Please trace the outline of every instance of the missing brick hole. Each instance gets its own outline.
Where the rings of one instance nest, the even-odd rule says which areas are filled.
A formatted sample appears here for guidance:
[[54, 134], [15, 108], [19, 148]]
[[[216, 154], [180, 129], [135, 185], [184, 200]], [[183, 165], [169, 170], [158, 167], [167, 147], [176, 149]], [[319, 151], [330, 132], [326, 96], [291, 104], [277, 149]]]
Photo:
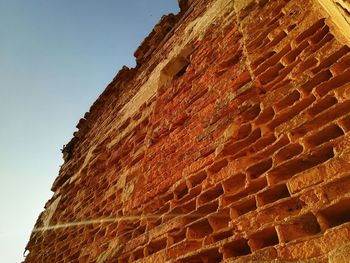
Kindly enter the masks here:
[[274, 227], [270, 227], [272, 228], [268, 228], [261, 231], [252, 235], [249, 240], [248, 243], [252, 250], [253, 251], [266, 247], [277, 245], [279, 242], [278, 236], [276, 231]]
[[225, 259], [247, 255], [251, 253], [251, 250], [246, 239], [241, 239], [225, 244], [223, 247], [223, 251], [224, 257]]
[[188, 45], [175, 57], [171, 59], [170, 60], [161, 71], [159, 79], [159, 87], [160, 87], [172, 80], [180, 77], [185, 74], [186, 71], [190, 63], [190, 56], [193, 50], [193, 49], [192, 45]]
[[296, 24], [291, 24], [293, 25], [288, 26], [286, 30], [287, 32], [288, 33], [292, 31], [296, 26]]
[[185, 181], [183, 181], [179, 183], [174, 190], [174, 192], [176, 199], [180, 199], [185, 196], [188, 192], [188, 188]]
[[130, 255], [126, 255], [128, 256], [123, 256], [122, 258], [118, 258], [118, 263], [128, 263], [129, 261]]
[[303, 40], [311, 36], [315, 33], [325, 25], [325, 20], [326, 19], [322, 18], [315, 23], [306, 30], [297, 36], [295, 40], [297, 44], [301, 43]]
[[221, 184], [219, 182], [217, 185], [207, 190], [201, 194], [198, 198], [198, 204], [202, 205], [203, 204], [207, 203], [217, 198], [223, 194], [223, 189]]
[[231, 206], [230, 213], [231, 218], [234, 219], [238, 218], [238, 217], [248, 213], [257, 209], [257, 207], [256, 202], [254, 197], [249, 197], [244, 200], [236, 202], [236, 203]]
[[212, 233], [213, 231], [207, 219], [204, 219], [194, 223], [188, 227], [187, 232], [187, 237], [189, 240], [205, 238], [204, 237]]
[[259, 115], [261, 111], [260, 104], [259, 105], [258, 103], [254, 105], [248, 108], [248, 109], [241, 113], [241, 117], [244, 124], [245, 123], [249, 121], [253, 120]]
[[317, 101], [314, 105], [309, 108], [307, 112], [312, 117], [314, 117], [320, 113], [331, 107], [337, 103], [338, 101], [335, 97], [331, 96], [327, 96]]
[[255, 179], [259, 177], [261, 175], [268, 171], [272, 166], [272, 159], [270, 158], [252, 166], [247, 169], [247, 172], [250, 177], [250, 178]]
[[209, 201], [205, 203], [202, 203], [202, 204], [198, 202], [198, 206], [197, 210], [190, 214], [189, 217], [194, 216], [192, 217], [197, 217], [197, 218], [201, 216], [210, 214], [215, 212], [218, 210], [219, 204], [218, 200], [212, 200], [214, 201]]
[[199, 185], [207, 178], [207, 174], [205, 170], [201, 170], [203, 171], [197, 172], [197, 173], [192, 175], [188, 177], [188, 181], [189, 181], [192, 188], [198, 185]]
[[245, 189], [241, 191], [236, 194], [230, 195], [226, 195], [222, 198], [222, 202], [224, 206], [230, 205], [231, 204], [241, 199], [245, 198], [249, 195], [253, 193], [255, 193], [264, 188], [267, 184], [266, 177], [260, 177], [257, 179], [249, 182], [249, 183]]
[[346, 199], [339, 202], [323, 210], [322, 210], [320, 214], [324, 217], [329, 227], [335, 227], [348, 222], [350, 221], [350, 199]]
[[306, 138], [305, 141], [306, 142], [308, 146], [313, 147], [329, 142], [331, 140], [341, 136], [345, 134], [344, 133], [343, 130], [337, 125], [335, 124], [331, 124], [326, 127], [320, 130], [314, 134]]
[[144, 258], [144, 254], [143, 250], [145, 249], [142, 248], [138, 248], [140, 249], [136, 249], [133, 253], [133, 260], [136, 260]]
[[164, 238], [162, 239], [160, 239], [155, 241], [151, 241], [147, 247], [148, 256], [149, 255], [153, 254], [163, 249], [165, 249], [167, 242], [166, 244], [166, 239]]
[[213, 242], [217, 242], [228, 238], [232, 236], [233, 235], [233, 231], [231, 230], [227, 230], [229, 231], [224, 231], [213, 234], [212, 235]]
[[179, 78], [180, 77], [185, 73], [190, 63], [188, 61], [180, 70], [179, 72], [175, 74], [175, 78]]
[[181, 205], [176, 207], [170, 211], [170, 214], [175, 214], [173, 215], [180, 214], [186, 214], [190, 212], [195, 210], [196, 206], [196, 200], [194, 199], [191, 200]]
[[290, 144], [286, 146], [277, 152], [274, 157], [276, 163], [280, 163], [287, 160], [291, 159], [293, 157], [298, 155], [304, 151], [303, 146], [300, 146], [302, 145], [295, 143], [297, 144]]
[[175, 262], [182, 263], [189, 263], [187, 262], [194, 263], [203, 263], [208, 262], [213, 263], [217, 263], [222, 261], [222, 254], [220, 253], [218, 248], [211, 248], [200, 252], [199, 253], [195, 255], [191, 255], [187, 257], [178, 260]]
[[261, 193], [257, 195], [257, 199], [258, 203], [259, 206], [263, 206], [267, 204], [272, 203], [280, 199], [282, 199], [290, 196], [290, 194], [287, 188], [286, 184], [281, 184], [272, 187]]
[[132, 236], [134, 238], [135, 238], [145, 233], [146, 229], [146, 225], [141, 225], [143, 226], [140, 226], [133, 231]]
[[182, 241], [186, 238], [186, 229], [184, 228], [176, 232], [170, 233], [169, 235], [172, 240], [173, 245], [174, 244], [178, 243]]

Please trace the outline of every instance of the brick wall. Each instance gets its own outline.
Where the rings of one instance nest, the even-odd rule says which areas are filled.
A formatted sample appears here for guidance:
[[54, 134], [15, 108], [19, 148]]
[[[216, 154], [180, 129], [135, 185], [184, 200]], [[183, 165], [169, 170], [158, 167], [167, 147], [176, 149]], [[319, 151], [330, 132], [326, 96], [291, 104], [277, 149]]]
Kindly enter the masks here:
[[197, 0], [188, 2], [181, 1], [182, 10], [179, 14], [164, 17], [136, 52], [138, 64], [135, 69], [123, 68], [77, 126], [79, 130], [64, 150], [65, 162], [53, 186], [54, 195], [45, 206], [46, 210], [40, 215], [27, 246], [28, 252], [25, 262], [220, 262], [248, 262], [256, 260], [308, 260], [312, 262], [346, 262], [350, 243], [350, 63], [349, 32], [340, 30], [339, 24], [348, 22], [347, 1], [286, 0], [266, 1]]

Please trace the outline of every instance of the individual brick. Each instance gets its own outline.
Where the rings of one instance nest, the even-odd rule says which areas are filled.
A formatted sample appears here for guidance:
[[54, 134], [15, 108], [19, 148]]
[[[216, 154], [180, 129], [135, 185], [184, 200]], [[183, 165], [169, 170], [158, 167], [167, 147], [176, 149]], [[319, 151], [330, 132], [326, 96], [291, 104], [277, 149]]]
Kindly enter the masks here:
[[305, 109], [312, 103], [315, 101], [315, 97], [311, 95], [302, 99], [293, 105], [276, 115], [273, 120], [272, 120], [266, 125], [268, 129], [273, 130], [278, 126], [294, 117], [295, 116]]
[[177, 200], [171, 200], [170, 203], [171, 208], [176, 208], [174, 207], [180, 206], [185, 203], [191, 200], [192, 200], [199, 195], [202, 191], [202, 187], [201, 185], [197, 185], [196, 187], [190, 189], [188, 193], [181, 197], [181, 199]]
[[313, 133], [313, 134], [308, 136], [303, 139], [305, 141], [306, 147], [311, 148], [312, 148], [327, 142], [340, 136], [344, 135], [344, 134], [343, 130], [337, 125], [335, 124], [331, 124], [327, 126], [318, 131]]
[[342, 228], [336, 228], [326, 232], [322, 235], [317, 235], [313, 238], [289, 244], [288, 246], [279, 247], [277, 250], [279, 258], [283, 260], [296, 260], [300, 258], [308, 259], [309, 258], [315, 258], [326, 254], [331, 251], [348, 243], [349, 239], [349, 226], [347, 225]]
[[320, 30], [313, 35], [308, 41], [311, 45], [316, 45], [318, 43], [322, 42], [322, 41], [325, 37], [325, 36], [329, 35], [329, 27], [326, 25], [322, 27], [321, 30]]
[[254, 105], [248, 108], [248, 109], [241, 113], [239, 117], [242, 119], [242, 123], [246, 123], [247, 122], [255, 119], [259, 114], [261, 110], [260, 105], [259, 103], [258, 103]]
[[318, 73], [312, 78], [301, 86], [300, 88], [304, 93], [306, 95], [310, 94], [314, 88], [318, 86], [320, 84], [328, 80], [333, 76], [331, 72], [327, 69]]
[[170, 231], [168, 237], [168, 245], [171, 246], [174, 244], [184, 241], [186, 238], [186, 228], [183, 227], [182, 229], [173, 231]]
[[350, 169], [350, 164], [347, 156], [339, 156], [319, 165], [300, 173], [288, 181], [288, 187], [289, 191], [293, 194], [298, 192], [304, 189], [306, 189], [325, 180], [329, 178], [336, 177], [342, 169], [346, 170]]
[[308, 41], [306, 40], [305, 40], [300, 43], [297, 44], [299, 45], [295, 48], [291, 50], [282, 58], [282, 62], [286, 65], [291, 64], [296, 61], [297, 58], [300, 54], [308, 45]]
[[219, 171], [228, 165], [228, 161], [225, 159], [221, 159], [223, 160], [220, 160], [216, 162], [209, 166], [208, 170], [208, 174], [210, 175], [218, 173]]
[[131, 253], [130, 259], [131, 261], [135, 261], [139, 259], [141, 259], [145, 257], [144, 248], [145, 247], [140, 247], [138, 248]]
[[323, 190], [326, 196], [328, 201], [336, 200], [339, 196], [343, 196], [348, 194], [350, 191], [350, 177], [347, 172], [343, 173], [339, 173], [336, 175], [340, 178], [337, 178], [326, 184], [322, 186], [322, 190]]
[[297, 143], [293, 143], [284, 147], [280, 150], [274, 154], [274, 158], [273, 159], [276, 164], [278, 164], [284, 161], [286, 161], [293, 158], [293, 157], [298, 155], [302, 153], [304, 149], [303, 146]]
[[336, 98], [333, 96], [326, 96], [315, 102], [309, 109], [308, 107], [307, 113], [312, 117], [314, 117], [320, 113], [331, 107], [337, 103], [338, 102]]
[[350, 101], [345, 101], [337, 104], [332, 107], [329, 108], [325, 111], [318, 115], [314, 118], [306, 122], [300, 126], [292, 130], [290, 133], [293, 138], [299, 138], [303, 136], [307, 133], [314, 129], [315, 129], [331, 122], [336, 119], [345, 115], [350, 112]]
[[350, 82], [350, 70], [346, 70], [340, 74], [335, 76], [329, 80], [321, 84], [317, 87], [315, 88], [315, 92], [320, 96], [324, 96], [330, 91], [337, 88], [342, 86], [345, 84]]
[[236, 226], [239, 231], [245, 231], [249, 233], [256, 231], [261, 227], [272, 222], [276, 223], [283, 220], [286, 218], [293, 216], [300, 213], [304, 206], [304, 203], [300, 199], [296, 198], [291, 198], [284, 200], [280, 200], [272, 204], [266, 206], [260, 210], [255, 211], [250, 214], [246, 214], [240, 217], [239, 220], [235, 220], [234, 222]]
[[259, 152], [267, 148], [268, 146], [273, 145], [274, 142], [275, 144], [276, 138], [274, 134], [270, 134], [256, 140], [256, 141], [248, 146], [249, 147], [244, 148], [232, 157], [232, 159], [236, 159], [242, 157]]
[[[326, 68], [330, 67], [331, 71], [334, 75], [338, 75], [338, 74], [345, 65], [348, 60], [349, 55], [344, 57], [343, 56], [349, 52], [350, 48], [347, 46], [343, 46], [343, 47], [336, 51], [326, 58], [321, 60], [317, 67], [314, 67], [311, 71], [314, 73], [316, 73], [325, 68]], [[341, 58], [342, 58], [338, 63], [337, 61]]]
[[298, 44], [302, 42], [304, 40], [313, 35], [314, 33], [325, 25], [325, 19], [320, 19], [306, 30], [304, 31], [295, 38], [295, 42]]
[[219, 201], [216, 199], [208, 203], [201, 205], [203, 206], [198, 206], [197, 209], [188, 215], [189, 217], [193, 216], [194, 218], [196, 217], [198, 218], [206, 216], [209, 214], [213, 213], [217, 211], [219, 206]]
[[268, 181], [271, 186], [278, 183], [284, 182], [295, 175], [311, 168], [325, 162], [334, 157], [333, 147], [327, 146], [326, 147], [320, 148], [312, 152], [308, 155], [301, 156], [295, 159], [282, 163], [278, 166], [271, 170], [267, 175]]
[[297, 101], [300, 99], [300, 93], [296, 90], [295, 90], [289, 94], [277, 103], [274, 106], [275, 110], [278, 111], [282, 110], [287, 107], [292, 105]]
[[317, 218], [311, 213], [309, 213], [292, 219], [287, 223], [277, 226], [277, 230], [279, 238], [280, 238], [281, 242], [285, 243], [302, 238], [312, 236], [317, 234], [321, 232], [321, 229], [318, 223]]
[[348, 46], [344, 46], [338, 51], [337, 56], [339, 53], [339, 56], [345, 54], [347, 54], [347, 55], [345, 55], [334, 64], [330, 67], [331, 72], [335, 75], [339, 75], [347, 69], [349, 69], [348, 68], [350, 64], [350, 55], [348, 54], [347, 53], [350, 51], [350, 49]]
[[195, 210], [196, 208], [196, 198], [194, 198], [186, 202], [182, 203], [181, 203], [178, 205], [177, 205], [170, 210], [169, 213], [170, 216], [174, 215], [174, 216], [178, 215], [187, 214]]

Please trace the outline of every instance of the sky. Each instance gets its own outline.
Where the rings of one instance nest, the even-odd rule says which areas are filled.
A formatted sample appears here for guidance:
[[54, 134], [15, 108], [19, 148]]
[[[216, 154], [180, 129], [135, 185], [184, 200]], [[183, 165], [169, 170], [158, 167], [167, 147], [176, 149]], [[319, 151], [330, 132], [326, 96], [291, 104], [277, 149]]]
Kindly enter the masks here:
[[70, 140], [79, 120], [90, 107], [123, 65], [133, 67], [135, 63], [133, 53], [163, 14], [178, 13], [177, 0], [4, 0], [0, 0], [0, 263], [17, 263], [22, 261], [24, 249], [36, 220], [45, 203], [52, 195], [50, 189], [63, 161], [60, 149]]

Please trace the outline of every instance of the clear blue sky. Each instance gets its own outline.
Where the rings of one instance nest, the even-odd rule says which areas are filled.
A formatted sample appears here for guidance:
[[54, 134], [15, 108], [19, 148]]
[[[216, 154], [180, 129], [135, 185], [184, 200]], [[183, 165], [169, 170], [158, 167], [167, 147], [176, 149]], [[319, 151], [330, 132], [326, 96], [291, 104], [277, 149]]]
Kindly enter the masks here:
[[11, 263], [21, 262], [23, 252], [33, 226], [46, 201], [52, 196], [50, 189], [62, 162], [60, 150], [71, 138], [78, 121], [123, 65], [134, 66], [133, 52], [158, 21], [163, 14], [178, 12], [177, 0], [0, 0], [0, 1], [0, 157], [0, 262]]

